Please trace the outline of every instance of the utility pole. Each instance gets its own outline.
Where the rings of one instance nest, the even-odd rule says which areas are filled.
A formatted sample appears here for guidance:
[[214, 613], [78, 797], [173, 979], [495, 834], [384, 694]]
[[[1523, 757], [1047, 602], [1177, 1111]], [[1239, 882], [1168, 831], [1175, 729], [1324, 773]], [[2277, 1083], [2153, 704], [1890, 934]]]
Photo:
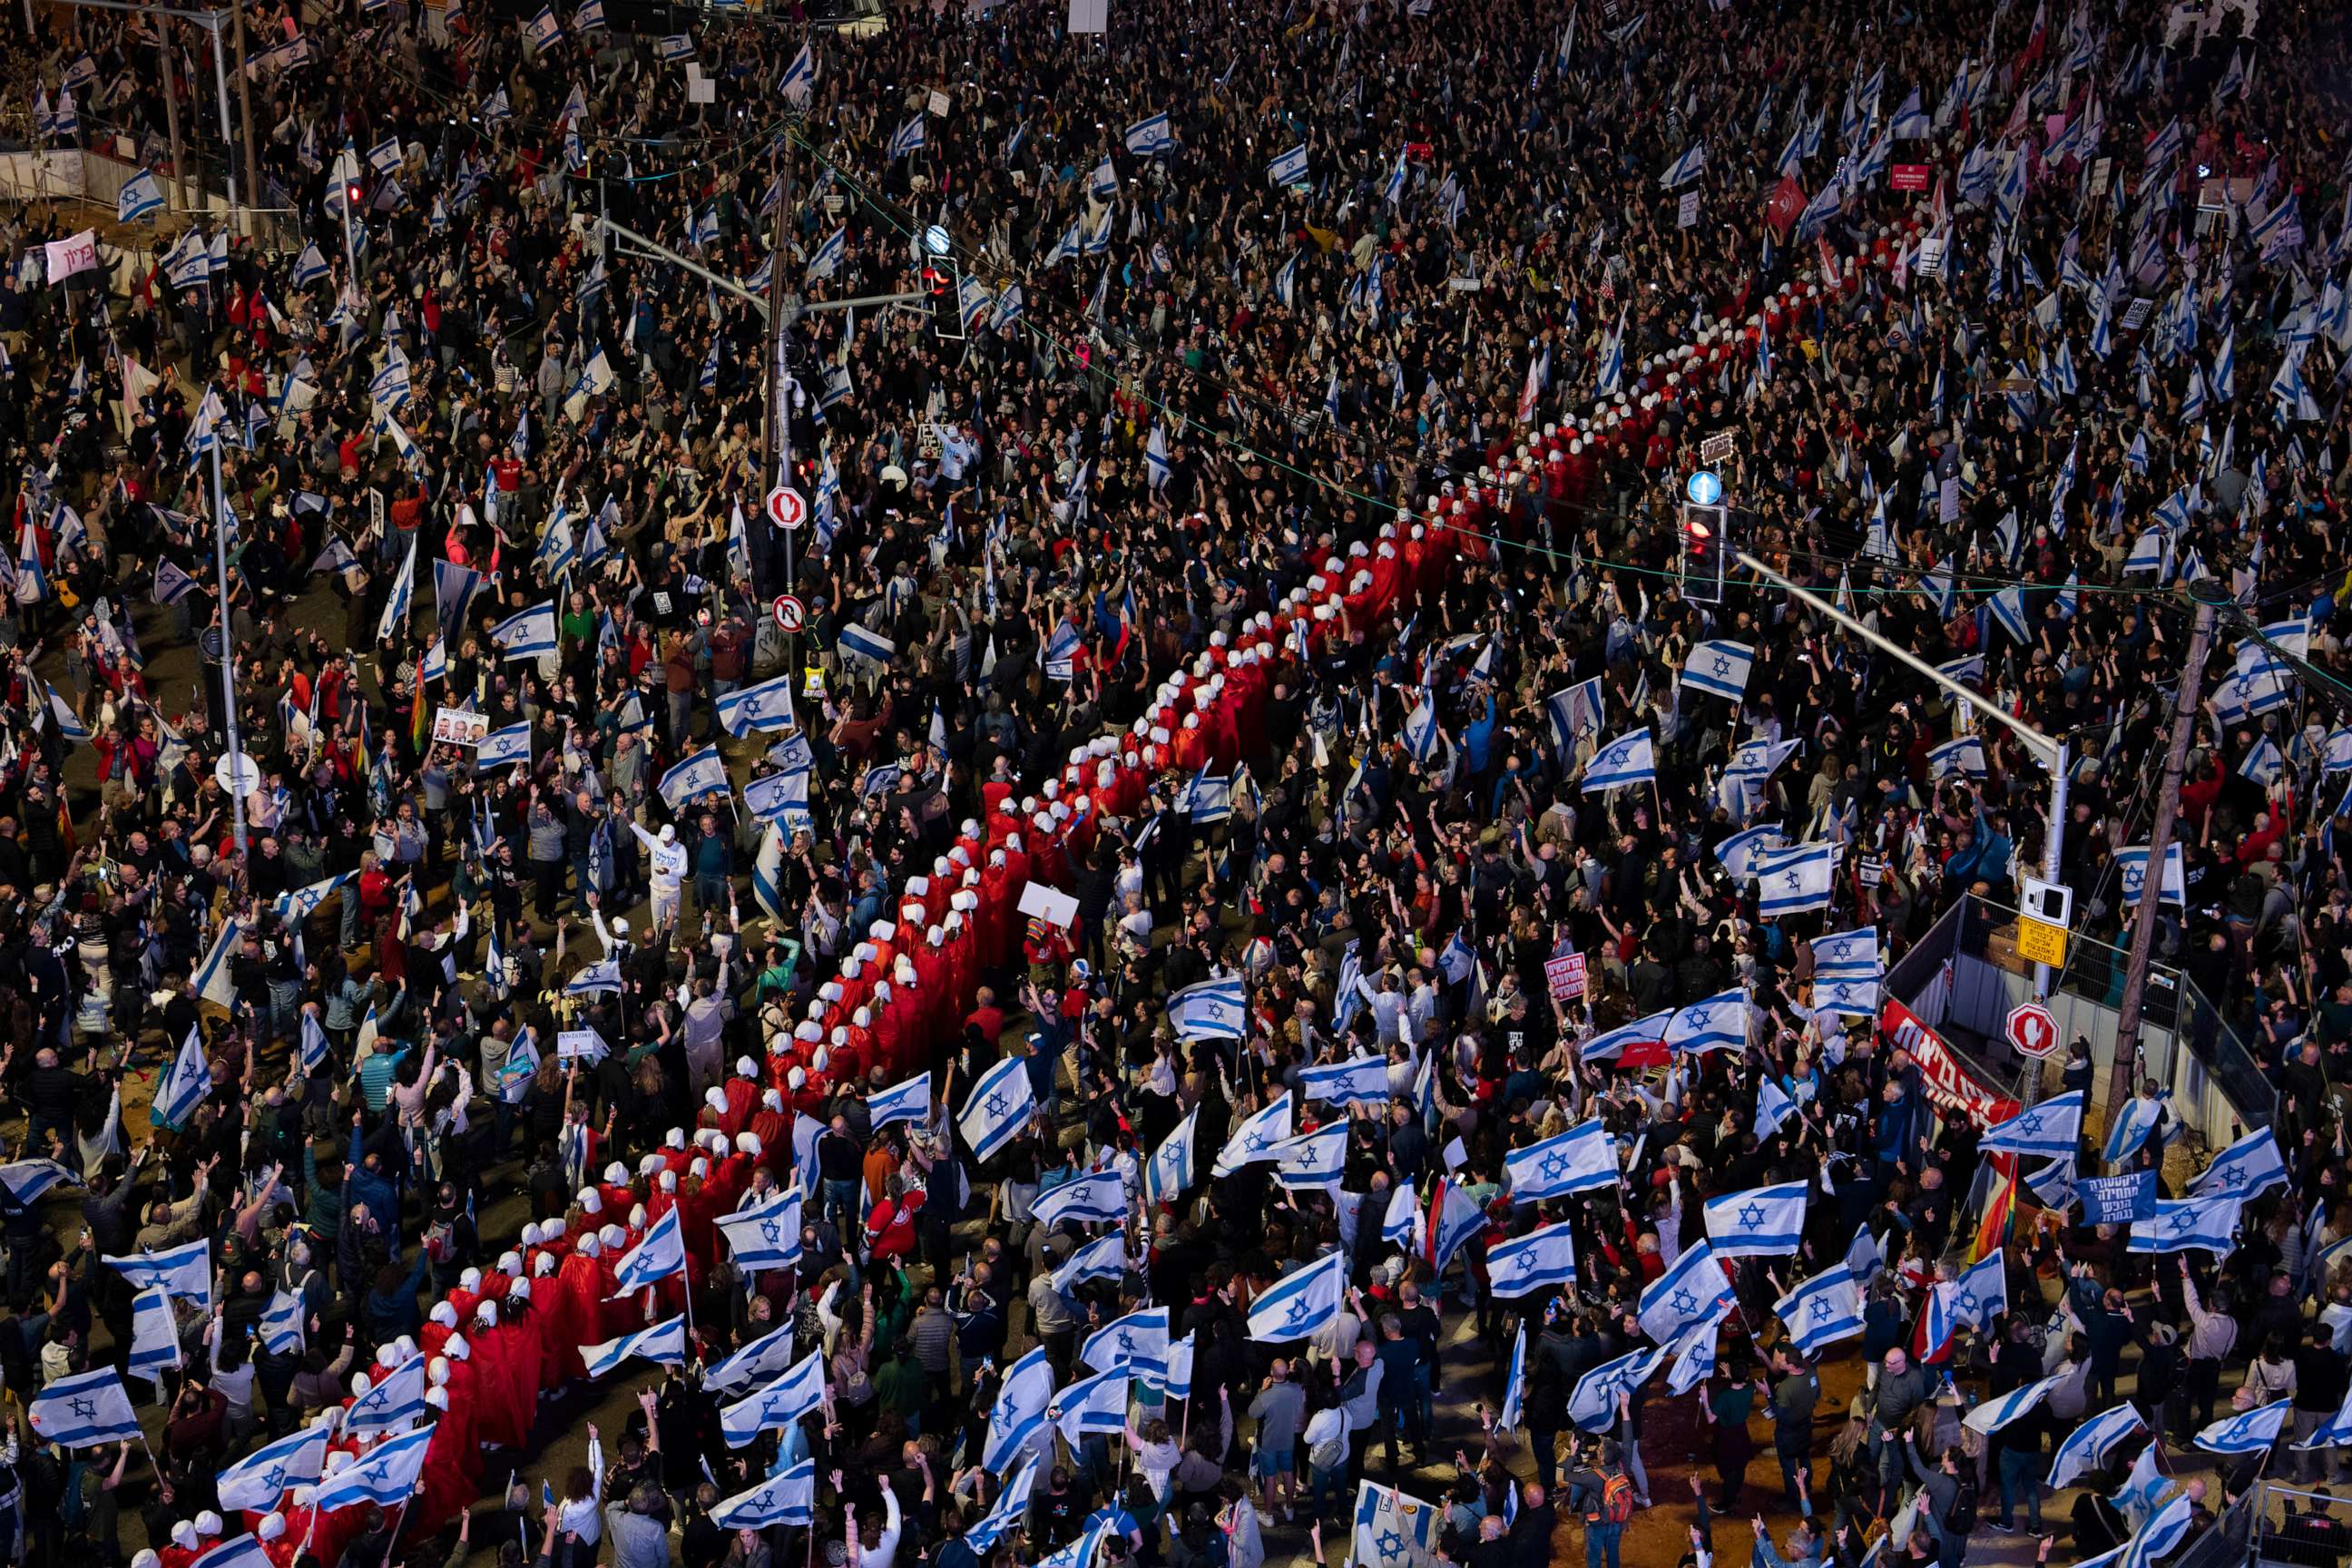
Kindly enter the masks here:
[[2156, 926], [2162, 898], [2164, 868], [2171, 845], [2188, 748], [2200, 696], [2203, 671], [2216, 620], [2215, 602], [2200, 593], [2191, 636], [2175, 699], [2165, 765], [2156, 805], [2119, 1007], [2107, 1099], [2110, 1120], [2120, 1115], [2135, 1092], [2142, 1010]]
[[155, 20], [169, 143], [174, 210], [184, 215], [189, 211], [186, 175], [177, 96], [173, 29], [171, 20], [159, 16]]
[[[763, 448], [765, 479], [758, 493], [762, 501], [769, 489], [790, 482], [790, 413], [784, 360], [792, 322], [783, 285], [789, 215], [793, 206], [788, 171], [780, 143], [772, 156], [778, 198], [773, 213], [768, 284], [765, 381], [766, 426]], [[755, 583], [763, 589], [769, 586], [760, 570], [767, 557], [765, 535], [773, 525], [763, 517], [751, 530], [763, 542], [754, 560]], [[784, 561], [781, 592], [791, 593], [794, 586], [791, 533], [786, 531], [783, 542]]]
[[250, 79], [245, 64], [247, 54], [246, 30], [243, 0], [231, 0], [234, 51], [237, 66], [236, 81], [242, 134], [247, 211], [242, 214], [245, 236], [250, 240], [255, 233], [251, 208], [260, 201], [260, 191], [250, 96]]

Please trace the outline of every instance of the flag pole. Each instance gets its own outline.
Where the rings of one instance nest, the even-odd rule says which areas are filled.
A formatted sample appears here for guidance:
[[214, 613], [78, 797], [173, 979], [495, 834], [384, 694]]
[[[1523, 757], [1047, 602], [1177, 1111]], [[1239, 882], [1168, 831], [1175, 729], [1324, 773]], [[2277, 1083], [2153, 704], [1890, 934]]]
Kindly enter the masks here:
[[[228, 754], [234, 760], [243, 756], [237, 726], [235, 641], [231, 626], [230, 595], [226, 542], [226, 511], [221, 458], [222, 433], [215, 427], [212, 434], [213, 518], [218, 592], [224, 721]], [[234, 763], [228, 793], [231, 798], [234, 839], [241, 863], [248, 854], [248, 837], [244, 793], [238, 786], [243, 771]]]

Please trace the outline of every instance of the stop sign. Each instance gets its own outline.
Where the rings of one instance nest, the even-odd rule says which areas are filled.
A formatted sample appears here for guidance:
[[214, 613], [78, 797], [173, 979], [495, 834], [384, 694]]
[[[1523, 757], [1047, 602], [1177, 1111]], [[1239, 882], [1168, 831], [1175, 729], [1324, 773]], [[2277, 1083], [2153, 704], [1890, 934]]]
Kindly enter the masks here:
[[2012, 1047], [2028, 1057], [2039, 1059], [2053, 1054], [2060, 1046], [2059, 1035], [2054, 1017], [2047, 1007], [2039, 1003], [2030, 1002], [2019, 1005], [2009, 1014], [2004, 1027], [2004, 1037]]
[[799, 529], [806, 521], [807, 508], [805, 500], [796, 489], [788, 486], [779, 486], [769, 492], [766, 499], [766, 511], [777, 527], [788, 531]]

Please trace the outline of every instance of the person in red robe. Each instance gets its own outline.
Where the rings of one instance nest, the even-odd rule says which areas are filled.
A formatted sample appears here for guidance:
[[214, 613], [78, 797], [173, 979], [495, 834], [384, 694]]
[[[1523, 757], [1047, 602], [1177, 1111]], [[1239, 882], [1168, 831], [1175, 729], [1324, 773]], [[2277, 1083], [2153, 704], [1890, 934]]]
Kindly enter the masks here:
[[600, 1336], [599, 1294], [604, 1285], [598, 1257], [602, 1244], [595, 1236], [583, 1236], [572, 1255], [559, 1268], [551, 1308], [562, 1324], [557, 1370], [560, 1383], [584, 1377], [585, 1366], [579, 1349], [582, 1343], [596, 1342]]
[[451, 1403], [446, 1387], [430, 1388], [425, 1396], [428, 1405], [440, 1411], [414, 1494], [409, 1498], [402, 1518], [402, 1530], [412, 1540], [428, 1540], [452, 1520], [465, 1514], [478, 1491], [479, 1450], [468, 1441], [464, 1420], [453, 1420], [448, 1413]]
[[531, 1407], [519, 1406], [514, 1400], [517, 1369], [516, 1334], [503, 1321], [499, 1302], [484, 1300], [477, 1306], [474, 1317], [475, 1330], [469, 1341], [481, 1398], [476, 1416], [481, 1444], [521, 1448], [527, 1436]]

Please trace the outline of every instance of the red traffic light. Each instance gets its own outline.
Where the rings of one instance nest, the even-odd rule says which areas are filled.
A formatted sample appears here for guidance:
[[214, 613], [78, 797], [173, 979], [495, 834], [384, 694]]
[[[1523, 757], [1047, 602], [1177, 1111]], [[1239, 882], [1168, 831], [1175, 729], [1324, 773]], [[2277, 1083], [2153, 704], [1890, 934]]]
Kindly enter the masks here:
[[1705, 543], [1712, 541], [1714, 534], [1712, 528], [1706, 521], [1696, 519], [1688, 519], [1685, 524], [1686, 536], [1695, 543]]

